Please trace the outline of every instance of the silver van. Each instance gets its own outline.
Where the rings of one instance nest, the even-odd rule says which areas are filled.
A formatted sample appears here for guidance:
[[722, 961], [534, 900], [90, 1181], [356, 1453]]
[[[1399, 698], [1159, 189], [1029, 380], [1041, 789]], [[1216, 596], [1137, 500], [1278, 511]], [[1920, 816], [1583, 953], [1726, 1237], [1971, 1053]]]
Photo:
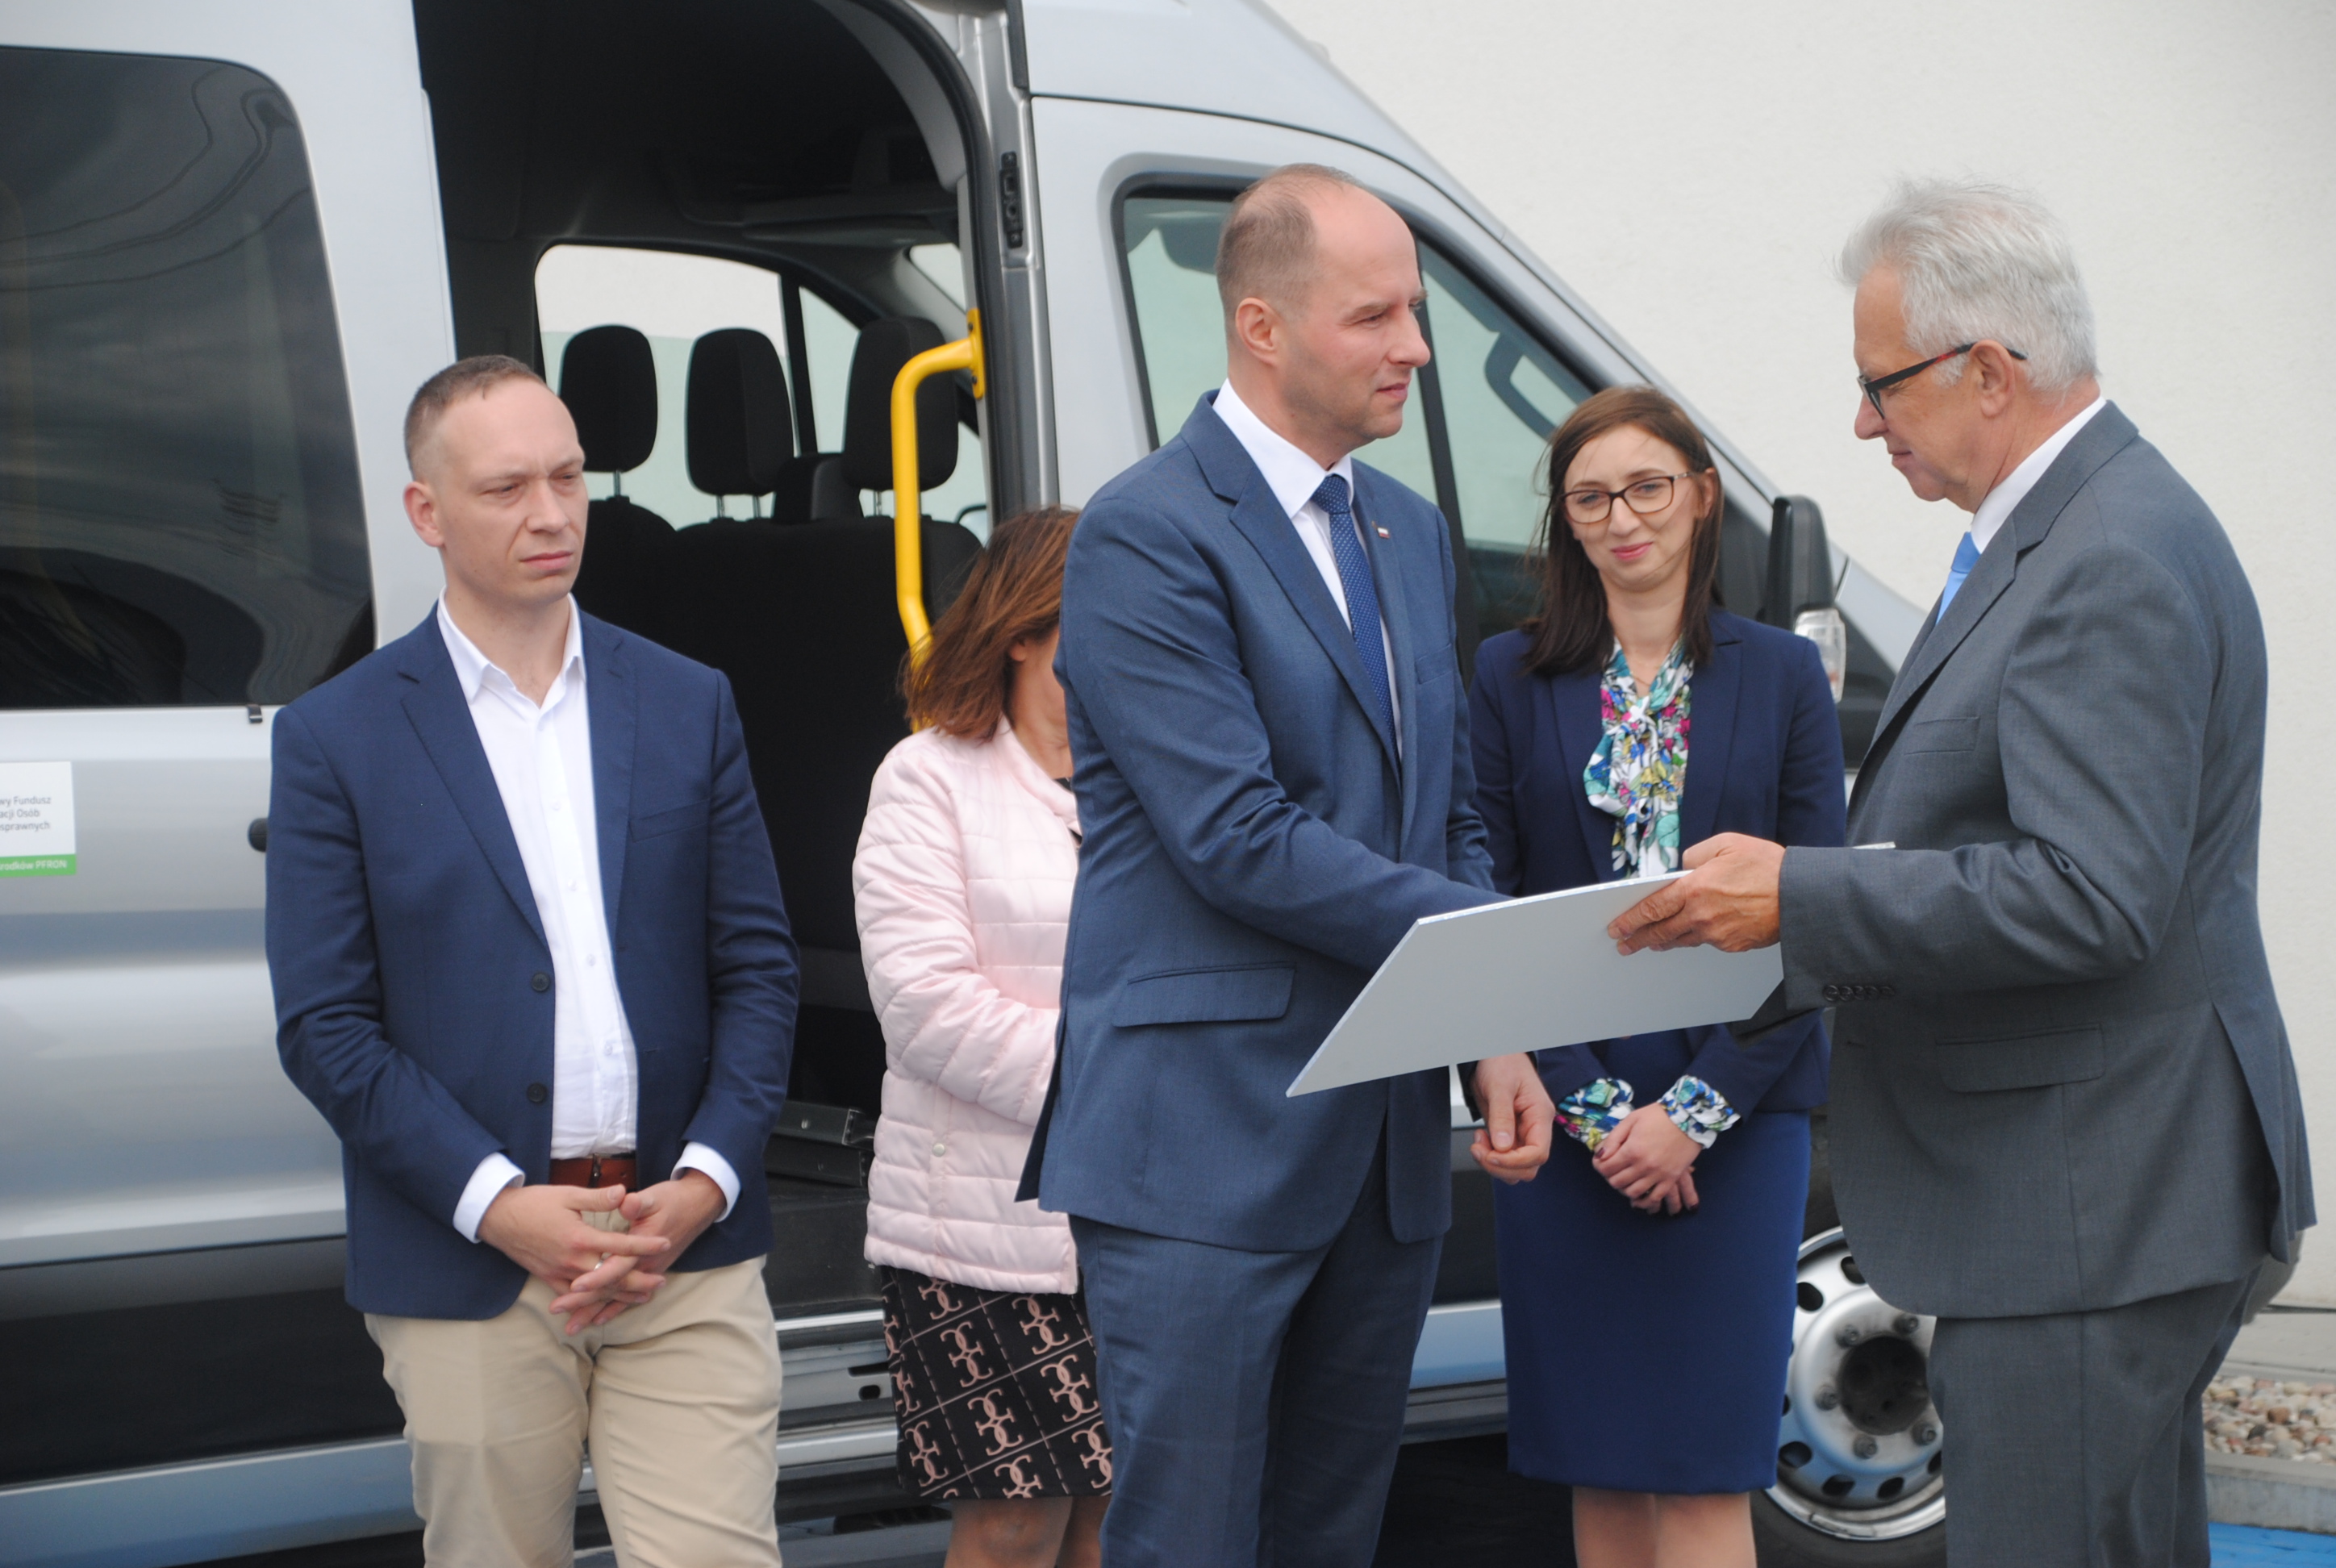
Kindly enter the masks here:
[[[849, 1516], [900, 1505], [876, 1292], [861, 1257], [866, 1150], [883, 1056], [856, 955], [848, 867], [872, 767], [904, 728], [891, 684], [905, 644], [895, 550], [919, 559], [905, 597], [935, 614], [995, 515], [1086, 495], [1169, 433], [1223, 368], [1212, 253], [1230, 195], [1264, 169], [1300, 159], [1341, 166], [1396, 205], [1418, 232], [1435, 355], [1405, 431], [1368, 456], [1442, 505], [1459, 559], [1464, 648], [1523, 615], [1542, 443], [1572, 404], [1602, 384], [1660, 377], [1309, 46], [1253, 0], [708, 0], [685, 6], [499, 0], [83, 0], [0, 5], [0, 1315], [8, 1328], [0, 1447], [0, 1563], [173, 1563], [414, 1528], [399, 1417], [359, 1318], [341, 1300], [343, 1213], [336, 1139], [278, 1069], [260, 931], [270, 724], [276, 709], [421, 620], [440, 575], [403, 517], [400, 416], [414, 386], [456, 355], [502, 351], [539, 364], [577, 411], [595, 476], [583, 604], [730, 674], [806, 965], [793, 1096], [768, 1157], [778, 1241], [767, 1273], [786, 1364], [781, 1517]], [[1936, 1561], [1943, 1494], [1921, 1374], [1924, 1327], [1872, 1361], [1884, 1417], [1809, 1405], [1780, 1428], [1780, 1483], [1758, 1514], [1772, 1561]], [[1922, 615], [1826, 546], [1815, 513], [1717, 439], [1729, 501], [1722, 579], [1728, 605], [1816, 637], [1833, 659], [1853, 759]], [[1413, 1372], [1415, 1437], [1499, 1430], [1506, 1407], [1489, 1197], [1455, 1096], [1455, 1224]], [[1832, 1318], [1877, 1310], [1835, 1230], [1819, 1161], [1794, 1387], [1840, 1378]], [[920, 515], [894, 528], [891, 386], [910, 357], [972, 334], [979, 346], [914, 399]]]

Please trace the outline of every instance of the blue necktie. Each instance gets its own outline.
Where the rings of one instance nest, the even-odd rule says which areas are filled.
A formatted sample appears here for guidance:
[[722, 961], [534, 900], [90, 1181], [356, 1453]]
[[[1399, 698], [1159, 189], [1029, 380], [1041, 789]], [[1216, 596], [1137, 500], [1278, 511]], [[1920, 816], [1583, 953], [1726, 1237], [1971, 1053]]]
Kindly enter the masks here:
[[1972, 534], [1968, 531], [1958, 545], [1951, 568], [1951, 571], [1941, 598], [1936, 620], [1942, 621], [1950, 605], [1979, 560], [1980, 552]]
[[1391, 735], [1395, 729], [1380, 608], [1370, 568], [1355, 525], [1347, 481], [1334, 473], [1325, 478], [1310, 498], [1329, 516], [1333, 553], [1345, 595], [1350, 628], [1364, 670], [1379, 703], [1379, 712]]

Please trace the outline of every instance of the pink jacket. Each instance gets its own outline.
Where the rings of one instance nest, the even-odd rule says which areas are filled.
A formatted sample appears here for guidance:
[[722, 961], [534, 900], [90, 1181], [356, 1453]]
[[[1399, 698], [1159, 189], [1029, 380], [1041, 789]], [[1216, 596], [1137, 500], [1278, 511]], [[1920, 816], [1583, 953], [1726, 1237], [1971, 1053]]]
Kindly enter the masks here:
[[1077, 1289], [1077, 1267], [1066, 1219], [1013, 1198], [1054, 1067], [1062, 954], [1077, 863], [1074, 797], [1044, 772], [1003, 724], [988, 742], [969, 742], [927, 729], [897, 745], [877, 771], [853, 868], [857, 921], [871, 995], [886, 1039], [887, 1068], [870, 1182], [866, 1259], [987, 1290], [1057, 1293]]

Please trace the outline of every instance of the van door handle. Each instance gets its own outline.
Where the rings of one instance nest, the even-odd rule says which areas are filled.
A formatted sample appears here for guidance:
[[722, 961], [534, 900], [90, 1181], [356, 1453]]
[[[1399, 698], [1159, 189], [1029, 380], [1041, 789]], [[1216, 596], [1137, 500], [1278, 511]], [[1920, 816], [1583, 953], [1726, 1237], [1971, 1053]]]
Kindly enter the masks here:
[[251, 820], [247, 830], [247, 840], [252, 849], [264, 854], [267, 851], [268, 839], [268, 820], [264, 815]]

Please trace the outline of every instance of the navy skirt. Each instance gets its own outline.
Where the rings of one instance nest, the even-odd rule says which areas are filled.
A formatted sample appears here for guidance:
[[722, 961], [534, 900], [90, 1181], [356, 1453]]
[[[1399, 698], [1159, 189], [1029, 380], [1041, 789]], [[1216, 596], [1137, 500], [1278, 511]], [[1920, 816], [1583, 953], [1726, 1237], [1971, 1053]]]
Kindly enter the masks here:
[[1494, 1189], [1507, 1368], [1510, 1469], [1562, 1484], [1621, 1491], [1692, 1495], [1747, 1493], [1773, 1485], [1811, 1150], [1806, 1112], [1755, 1112], [1721, 1135], [1694, 1166], [1700, 1207], [1691, 1217], [1642, 1215], [1592, 1171], [1589, 1151], [1563, 1135], [1535, 1181]]

